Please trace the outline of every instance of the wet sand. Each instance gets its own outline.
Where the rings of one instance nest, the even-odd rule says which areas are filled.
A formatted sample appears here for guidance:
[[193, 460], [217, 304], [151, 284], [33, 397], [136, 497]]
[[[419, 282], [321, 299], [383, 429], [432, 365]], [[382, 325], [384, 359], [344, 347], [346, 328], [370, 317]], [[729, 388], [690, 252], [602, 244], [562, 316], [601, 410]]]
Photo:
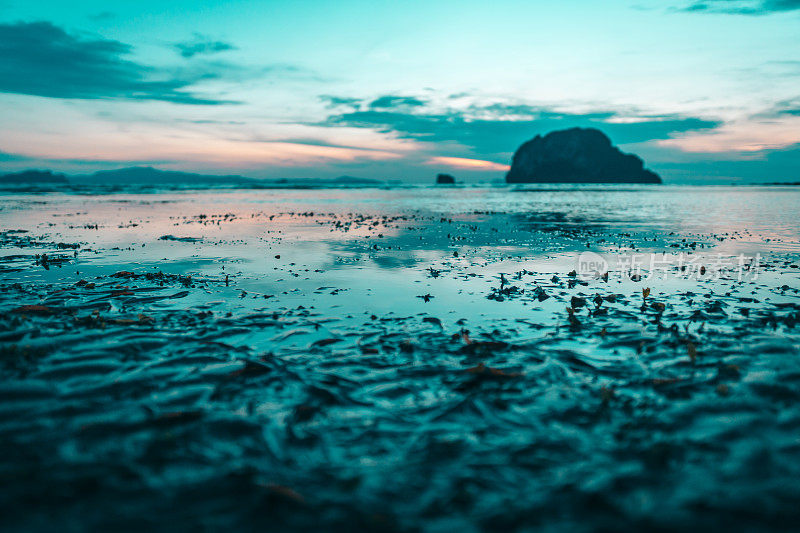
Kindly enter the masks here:
[[[800, 315], [800, 191], [787, 188], [554, 188], [523, 191], [507, 189], [375, 189], [307, 191], [216, 191], [97, 195], [4, 195], [0, 212], [0, 510], [10, 528], [22, 530], [193, 529], [427, 530], [596, 529], [621, 527], [790, 529], [799, 517], [800, 477], [800, 338], [796, 324]], [[580, 268], [586, 251], [609, 261], [607, 277]], [[647, 269], [658, 258], [659, 272]]]

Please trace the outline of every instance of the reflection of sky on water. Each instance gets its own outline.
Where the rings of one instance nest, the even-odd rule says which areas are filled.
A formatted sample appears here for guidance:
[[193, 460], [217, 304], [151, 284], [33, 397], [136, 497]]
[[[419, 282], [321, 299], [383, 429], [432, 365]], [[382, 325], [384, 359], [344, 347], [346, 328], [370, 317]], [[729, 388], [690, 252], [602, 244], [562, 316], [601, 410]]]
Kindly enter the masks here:
[[[516, 216], [514, 224], [523, 219], [533, 228], [575, 228], [598, 227], [610, 232], [643, 231], [723, 235], [737, 233], [737, 239], [714, 242], [721, 251], [734, 253], [745, 244], [762, 245], [764, 249], [791, 251], [800, 248], [800, 224], [796, 215], [800, 206], [800, 190], [793, 188], [691, 187], [631, 188], [598, 188], [554, 187], [533, 190], [487, 189], [409, 189], [217, 191], [99, 196], [59, 195], [5, 196], [0, 211], [0, 219], [5, 229], [26, 229], [39, 233], [58, 233], [59, 237], [107, 247], [147, 243], [147, 249], [132, 254], [138, 257], [158, 255], [159, 250], [183, 254], [187, 244], [151, 242], [163, 235], [202, 237], [209, 243], [246, 240], [249, 245], [267, 246], [277, 238], [306, 242], [341, 243], [368, 236], [415, 241], [404, 236], [415, 221], [398, 221], [373, 227], [362, 224], [352, 225], [346, 233], [315, 222], [321, 215], [345, 221], [350, 213], [368, 215], [445, 216], [481, 224], [489, 219], [488, 211]], [[486, 243], [528, 247], [526, 235], [508, 236], [509, 221], [498, 223], [499, 233]], [[286, 213], [312, 213], [316, 216], [302, 217], [280, 215]], [[202, 221], [196, 217], [204, 214], [210, 217]], [[86, 226], [101, 226], [96, 232]], [[236, 217], [216, 217], [230, 213]]]
[[[495, 308], [485, 306], [487, 289], [501, 275], [525, 269], [541, 273], [565, 273], [574, 268], [574, 253], [589, 247], [612, 255], [630, 251], [675, 253], [689, 242], [698, 242], [697, 252], [728, 254], [800, 251], [800, 225], [795, 215], [800, 201], [799, 189], [682, 187], [635, 188], [627, 187], [552, 187], [533, 190], [485, 189], [409, 189], [216, 191], [100, 196], [56, 195], [8, 196], [0, 212], [3, 228], [24, 229], [53, 242], [83, 243], [77, 258], [61, 268], [29, 270], [19, 275], [32, 280], [91, 273], [109, 274], [119, 270], [157, 270], [223, 279], [227, 275], [251, 297], [281, 295], [283, 305], [306, 302], [310, 294], [315, 304], [333, 311], [346, 299], [346, 308], [379, 313], [421, 311], [414, 296], [436, 293], [423, 311], [458, 318], [455, 314], [486, 318]], [[4, 248], [2, 254], [36, 253], [40, 250]], [[554, 311], [545, 303], [536, 310], [543, 318]], [[449, 274], [433, 281], [429, 267]], [[166, 235], [200, 241], [161, 240]]]

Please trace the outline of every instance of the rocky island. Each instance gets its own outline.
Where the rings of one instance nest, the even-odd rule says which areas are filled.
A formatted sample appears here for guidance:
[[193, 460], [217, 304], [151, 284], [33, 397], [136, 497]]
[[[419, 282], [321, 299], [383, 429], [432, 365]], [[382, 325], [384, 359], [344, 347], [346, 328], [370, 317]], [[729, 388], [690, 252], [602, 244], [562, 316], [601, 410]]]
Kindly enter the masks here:
[[632, 154], [625, 154], [612, 144], [609, 138], [602, 131], [592, 128], [572, 128], [548, 133], [544, 136], [539, 135], [519, 147], [513, 157], [511, 167], [506, 176], [507, 183], [627, 183], [660, 184], [662, 179], [653, 172], [644, 168], [642, 159]]

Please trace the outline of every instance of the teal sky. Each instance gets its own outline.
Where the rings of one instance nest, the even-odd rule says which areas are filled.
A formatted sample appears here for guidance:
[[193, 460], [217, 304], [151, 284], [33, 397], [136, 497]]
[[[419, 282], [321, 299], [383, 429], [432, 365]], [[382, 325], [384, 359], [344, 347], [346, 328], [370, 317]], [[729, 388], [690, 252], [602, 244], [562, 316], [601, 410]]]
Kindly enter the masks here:
[[625, 150], [638, 154], [669, 183], [800, 180], [800, 0], [774, 0], [502, 2], [248, 1], [39, 1], [0, 0], [0, 169], [47, 168], [76, 172], [143, 164], [164, 168], [265, 177], [330, 177], [339, 175], [428, 181], [437, 172], [446, 171], [467, 179], [500, 179], [517, 145], [539, 133], [570, 126], [598, 126]]

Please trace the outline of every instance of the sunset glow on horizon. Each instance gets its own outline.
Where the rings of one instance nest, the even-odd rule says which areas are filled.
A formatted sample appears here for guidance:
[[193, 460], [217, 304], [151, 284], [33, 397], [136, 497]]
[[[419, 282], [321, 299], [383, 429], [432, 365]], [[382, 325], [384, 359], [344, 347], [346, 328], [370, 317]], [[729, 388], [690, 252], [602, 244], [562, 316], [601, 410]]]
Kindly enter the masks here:
[[[79, 172], [107, 165], [145, 164], [193, 171], [242, 172], [254, 177], [329, 177], [343, 174], [407, 180], [428, 180], [432, 169], [461, 172], [467, 180], [501, 178], [516, 148], [535, 135], [575, 126], [599, 128], [622, 150], [638, 153], [667, 181], [734, 179], [748, 181], [797, 178], [800, 155], [800, 33], [800, 9], [792, 3], [663, 1], [634, 6], [624, 1], [597, 3], [583, 0], [569, 5], [512, 1], [495, 9], [479, 3], [421, 2], [376, 6], [360, 0], [307, 2], [151, 2], [114, 6], [93, 0], [66, 7], [61, 1], [0, 3], [0, 93], [5, 127], [0, 133], [0, 162], [4, 171], [39, 168]], [[725, 162], [710, 175], [704, 161]], [[741, 160], [762, 161], [761, 165], [740, 165]], [[357, 22], [369, 16], [369, 26]]]

